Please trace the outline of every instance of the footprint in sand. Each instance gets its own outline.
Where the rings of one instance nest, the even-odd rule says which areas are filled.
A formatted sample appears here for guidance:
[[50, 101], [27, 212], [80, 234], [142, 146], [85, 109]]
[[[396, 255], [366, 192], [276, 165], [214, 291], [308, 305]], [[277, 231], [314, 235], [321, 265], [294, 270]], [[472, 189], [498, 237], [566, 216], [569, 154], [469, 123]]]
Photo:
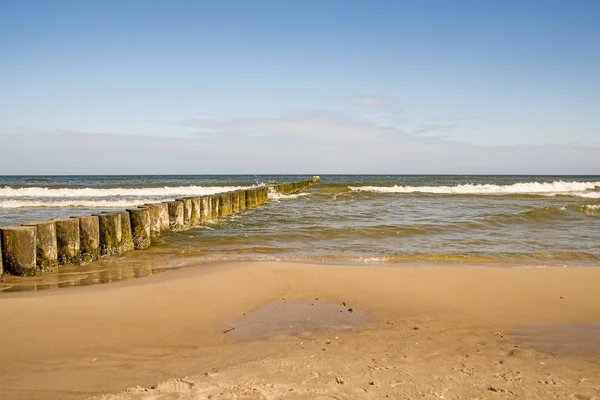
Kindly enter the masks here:
[[582, 400], [595, 400], [596, 398], [597, 397], [593, 395], [589, 395], [580, 393], [576, 393], [571, 396], [573, 399]]
[[209, 397], [212, 400], [267, 400], [268, 398], [258, 391], [253, 389], [250, 389], [235, 393], [233, 392], [216, 394]]
[[159, 383], [156, 387], [156, 391], [160, 392], [171, 393], [191, 393], [192, 391], [193, 383], [178, 379], [172, 379]]

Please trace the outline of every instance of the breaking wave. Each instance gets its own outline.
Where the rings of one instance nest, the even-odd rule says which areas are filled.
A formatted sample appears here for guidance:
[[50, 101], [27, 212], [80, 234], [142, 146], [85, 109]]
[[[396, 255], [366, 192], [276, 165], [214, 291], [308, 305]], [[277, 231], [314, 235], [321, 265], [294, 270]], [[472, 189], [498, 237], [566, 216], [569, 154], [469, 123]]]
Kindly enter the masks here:
[[600, 205], [582, 205], [580, 206], [579, 207], [580, 211], [584, 213], [590, 213], [588, 214], [596, 213], [600, 212]]
[[136, 206], [141, 204], [172, 200], [179, 197], [209, 195], [253, 187], [255, 186], [166, 186], [164, 187], [113, 188], [58, 188], [36, 187], [17, 188], [7, 187], [0, 188], [0, 209], [29, 208], [120, 208]]
[[353, 191], [359, 191], [381, 193], [417, 193], [440, 194], [469, 195], [500, 195], [515, 194], [544, 195], [548, 196], [563, 195], [591, 198], [600, 198], [600, 192], [593, 192], [593, 190], [600, 188], [600, 182], [575, 182], [555, 181], [553, 182], [526, 182], [507, 185], [479, 184], [462, 184], [454, 186], [401, 186], [397, 185], [391, 186], [348, 186]]
[[37, 187], [28, 187], [14, 188], [6, 186], [0, 189], [0, 198], [28, 198], [32, 199], [39, 198], [87, 198], [118, 197], [130, 196], [143, 197], [163, 197], [186, 196], [199, 196], [250, 188], [255, 186], [176, 186], [154, 187], [128, 188], [59, 188]]
[[269, 188], [268, 198], [273, 200], [292, 199], [308, 195], [307, 193], [303, 193], [289, 194], [288, 195], [284, 194], [278, 192], [272, 188]]
[[142, 198], [106, 200], [98, 200], [81, 198], [79, 199], [51, 200], [44, 201], [40, 200], [29, 200], [25, 199], [21, 200], [14, 199], [4, 200], [0, 199], [0, 209], [23, 208], [122, 208], [138, 206], [139, 205], [161, 201], [161, 199], [151, 198]]

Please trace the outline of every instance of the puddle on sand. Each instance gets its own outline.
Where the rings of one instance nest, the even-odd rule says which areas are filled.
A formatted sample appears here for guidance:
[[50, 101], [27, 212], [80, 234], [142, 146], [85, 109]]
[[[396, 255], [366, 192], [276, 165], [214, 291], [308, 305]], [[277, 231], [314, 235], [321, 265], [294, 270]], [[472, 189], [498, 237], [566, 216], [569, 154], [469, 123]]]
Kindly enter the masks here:
[[231, 321], [221, 329], [223, 333], [237, 340], [246, 341], [265, 339], [281, 336], [296, 336], [306, 334], [334, 332], [349, 332], [365, 326], [372, 322], [371, 316], [365, 311], [348, 306], [338, 304], [316, 301], [302, 300], [270, 304], [256, 311]]
[[565, 356], [596, 358], [600, 358], [600, 322], [581, 322], [579, 323], [571, 323], [550, 325], [530, 326], [526, 326], [513, 331], [512, 334], [515, 338], [517, 345], [530, 348], [542, 352]]

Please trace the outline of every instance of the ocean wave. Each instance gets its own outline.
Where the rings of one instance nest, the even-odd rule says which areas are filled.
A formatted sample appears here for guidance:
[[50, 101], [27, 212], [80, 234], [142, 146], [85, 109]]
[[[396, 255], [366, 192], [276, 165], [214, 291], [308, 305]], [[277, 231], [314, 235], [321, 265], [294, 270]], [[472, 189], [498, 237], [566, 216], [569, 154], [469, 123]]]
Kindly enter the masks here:
[[419, 253], [400, 255], [367, 256], [325, 255], [308, 255], [302, 256], [287, 254], [289, 255], [249, 254], [229, 253], [210, 258], [211, 261], [240, 261], [244, 260], [259, 261], [276, 261], [309, 262], [340, 264], [374, 264], [378, 265], [395, 264], [405, 264], [422, 267], [424, 265], [438, 266], [448, 264], [461, 264], [475, 267], [480, 266], [502, 265], [525, 268], [564, 268], [568, 265], [596, 265], [600, 258], [592, 253], [572, 251], [574, 252], [549, 252], [481, 254], [473, 253], [468, 254], [454, 253], [433, 253], [429, 254]]
[[289, 195], [283, 194], [278, 192], [272, 188], [269, 188], [268, 198], [272, 200], [293, 199], [304, 196], [308, 195], [308, 193], [304, 193], [288, 194]]
[[580, 205], [578, 207], [581, 212], [588, 214], [594, 214], [600, 212], [600, 205]]
[[29, 208], [121, 208], [132, 207], [144, 204], [160, 202], [162, 199], [148, 198], [138, 198], [134, 199], [97, 200], [89, 199], [79, 199], [49, 200], [45, 201], [39, 200], [16, 199], [0, 200], [0, 209]]
[[517, 215], [532, 219], [550, 218], [559, 217], [567, 214], [566, 207], [557, 208], [555, 207], [546, 207], [542, 208], [539, 208], [531, 210], [525, 211]]
[[[399, 255], [391, 255], [374, 257], [362, 256], [343, 256], [333, 255], [310, 257], [305, 257], [305, 261], [317, 260], [325, 262], [346, 262], [369, 263], [408, 263], [412, 262], [453, 263], [478, 264], [512, 264], [515, 266], [536, 265], [537, 267], [542, 266], [564, 267], [564, 263], [577, 262], [584, 262], [597, 263], [600, 259], [597, 255], [591, 253], [579, 251], [566, 251], [564, 252], [547, 252], [513, 253], [482, 254], [474, 253], [419, 253]], [[296, 258], [299, 262], [302, 259]]]
[[131, 188], [59, 188], [37, 187], [28, 187], [14, 188], [6, 186], [0, 189], [0, 198], [27, 198], [31, 199], [48, 198], [92, 198], [132, 196], [139, 197], [165, 197], [194, 196], [199, 196], [250, 188], [255, 186], [175, 186], [153, 187]]
[[562, 195], [566, 195], [591, 198], [600, 198], [600, 192], [588, 192], [600, 188], [600, 182], [575, 182], [556, 181], [552, 182], [525, 182], [508, 185], [478, 184], [462, 184], [454, 186], [401, 186], [397, 185], [391, 186], [348, 186], [351, 191], [359, 191], [381, 193], [417, 193], [440, 194], [473, 195], [495, 195], [518, 194], [549, 195], [549, 196]]
[[551, 195], [554, 196], [572, 196], [586, 198], [596, 199], [600, 199], [600, 192], [586, 192], [584, 193], [556, 193]]
[[544, 220], [556, 220], [562, 218], [567, 218], [574, 213], [580, 213], [585, 215], [594, 214], [599, 211], [599, 205], [590, 205], [570, 204], [562, 207], [548, 207], [538, 208], [512, 214], [497, 214], [493, 216], [482, 219], [483, 224], [494, 226], [517, 224], [532, 222], [538, 222]]

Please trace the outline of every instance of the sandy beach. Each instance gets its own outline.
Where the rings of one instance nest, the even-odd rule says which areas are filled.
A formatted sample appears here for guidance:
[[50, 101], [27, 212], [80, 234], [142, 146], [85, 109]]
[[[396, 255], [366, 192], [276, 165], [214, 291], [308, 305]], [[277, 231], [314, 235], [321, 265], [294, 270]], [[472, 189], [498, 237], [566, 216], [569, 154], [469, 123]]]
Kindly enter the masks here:
[[[204, 265], [111, 284], [23, 293], [7, 293], [0, 295], [0, 398], [7, 399], [330, 399], [412, 399], [416, 398], [475, 399], [519, 398], [526, 399], [600, 399], [600, 359], [598, 341], [600, 314], [600, 268], [537, 269], [418, 266], [404, 268], [256, 262]], [[286, 309], [288, 302], [300, 314], [312, 306], [340, 312], [347, 320], [325, 327], [325, 331], [295, 336], [286, 335], [283, 325], [293, 322], [295, 312], [263, 314], [261, 330], [267, 338], [244, 337], [242, 322], [266, 306]], [[337, 330], [350, 326], [353, 317], [363, 316], [353, 331]], [[301, 331], [306, 322], [298, 321], [293, 328]]]

